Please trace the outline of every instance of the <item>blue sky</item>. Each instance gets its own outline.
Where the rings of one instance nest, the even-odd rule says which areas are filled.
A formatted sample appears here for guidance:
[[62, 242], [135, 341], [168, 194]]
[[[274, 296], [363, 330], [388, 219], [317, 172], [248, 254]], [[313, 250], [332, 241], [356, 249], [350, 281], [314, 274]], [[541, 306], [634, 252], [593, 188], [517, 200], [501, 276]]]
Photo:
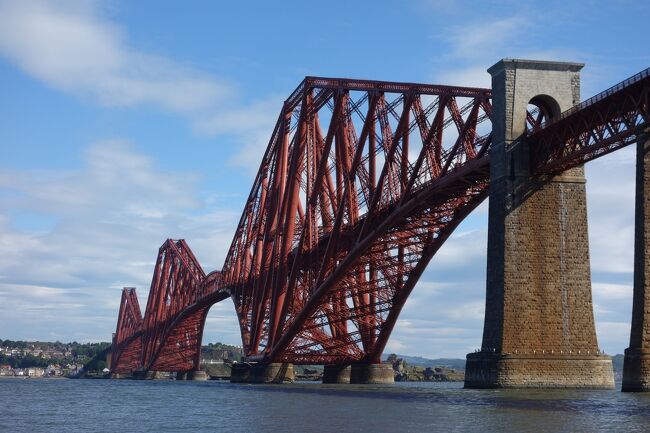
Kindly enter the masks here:
[[[136, 286], [144, 309], [157, 249], [166, 237], [185, 238], [207, 271], [220, 268], [283, 99], [308, 75], [333, 76], [489, 87], [487, 68], [503, 57], [580, 61], [586, 64], [582, 74], [583, 100], [650, 65], [646, 31], [650, 5], [640, 1], [483, 1], [425, 0], [309, 3], [304, 1], [273, 2], [52, 1], [0, 1], [0, 338], [53, 340], [106, 341], [115, 329], [121, 286]], [[461, 357], [480, 345], [485, 284], [487, 202], [465, 221], [432, 262], [403, 311], [387, 350], [412, 355]], [[611, 353], [621, 353], [628, 344], [632, 286], [634, 152], [630, 148], [587, 165], [591, 260], [598, 336], [601, 347]], [[232, 306], [225, 301], [211, 308], [204, 341], [240, 342]]]

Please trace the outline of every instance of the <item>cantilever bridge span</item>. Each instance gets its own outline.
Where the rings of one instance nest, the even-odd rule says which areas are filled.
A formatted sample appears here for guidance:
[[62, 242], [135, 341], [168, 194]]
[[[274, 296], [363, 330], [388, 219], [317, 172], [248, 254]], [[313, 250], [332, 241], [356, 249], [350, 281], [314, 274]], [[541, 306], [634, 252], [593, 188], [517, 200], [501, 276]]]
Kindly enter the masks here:
[[[142, 317], [134, 289], [124, 289], [112, 351], [111, 373], [126, 374], [136, 371], [197, 371], [203, 327], [210, 306], [229, 297], [234, 302], [247, 361], [265, 364], [281, 362], [300, 364], [377, 364], [405, 302], [431, 259], [463, 219], [487, 197], [500, 160], [509, 161], [510, 176], [514, 179], [522, 166], [527, 170], [527, 195], [532, 195], [554, 177], [605, 154], [637, 142], [649, 125], [650, 73], [648, 69], [578, 105], [576, 97], [567, 107], [557, 103], [554, 95], [535, 89], [525, 102], [516, 127], [508, 126], [509, 104], [519, 103], [515, 87], [508, 89], [511, 70], [529, 70], [577, 74], [575, 64], [505, 60], [493, 75], [493, 89], [307, 77], [283, 104], [222, 269], [206, 274], [184, 240], [167, 240], [159, 250], [146, 308]], [[502, 340], [494, 347], [484, 347], [485, 352], [508, 352]], [[492, 299], [488, 286], [488, 311]], [[490, 231], [494, 225], [491, 207]]]

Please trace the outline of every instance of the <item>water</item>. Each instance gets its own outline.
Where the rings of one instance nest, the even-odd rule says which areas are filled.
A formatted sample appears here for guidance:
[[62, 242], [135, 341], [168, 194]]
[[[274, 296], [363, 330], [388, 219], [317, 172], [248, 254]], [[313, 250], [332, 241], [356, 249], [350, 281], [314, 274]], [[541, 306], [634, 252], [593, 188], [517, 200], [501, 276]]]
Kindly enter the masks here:
[[603, 391], [466, 390], [458, 383], [401, 383], [386, 386], [301, 384], [281, 385], [245, 385], [211, 381], [207, 382], [159, 381], [0, 379], [0, 432], [224, 432], [233, 433], [278, 432], [401, 432], [650, 432], [650, 395]]

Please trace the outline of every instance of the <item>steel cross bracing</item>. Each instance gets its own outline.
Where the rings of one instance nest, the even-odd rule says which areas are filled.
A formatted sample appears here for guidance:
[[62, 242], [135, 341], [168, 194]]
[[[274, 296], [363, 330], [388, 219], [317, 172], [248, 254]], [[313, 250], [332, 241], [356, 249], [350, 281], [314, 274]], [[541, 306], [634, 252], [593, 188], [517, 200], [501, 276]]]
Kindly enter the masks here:
[[[241, 330], [245, 353], [249, 360], [320, 364], [327, 363], [378, 362], [404, 303], [432, 257], [459, 223], [488, 196], [491, 136], [489, 89], [307, 77], [285, 102], [268, 145], [222, 270], [206, 276], [184, 241], [166, 241], [159, 254], [140, 335], [142, 350], [140, 369], [183, 371], [198, 368], [202, 330], [207, 312], [211, 305], [229, 296], [233, 299]], [[527, 114], [528, 132], [522, 139], [529, 141], [533, 166], [543, 176], [559, 172], [631, 143], [641, 128], [648, 126], [648, 70], [562, 114], [559, 119], [545, 119], [543, 111], [532, 110]]]
[[259, 171], [222, 272], [222, 286], [230, 288], [241, 323], [245, 353], [251, 359], [288, 360], [295, 363], [341, 363], [370, 359], [377, 362], [403, 302], [432, 255], [450, 230], [485, 197], [487, 182], [477, 183], [470, 178], [461, 190], [442, 191], [433, 201], [411, 201], [429, 185], [460, 169], [465, 163], [486, 154], [490, 143], [489, 135], [480, 135], [480, 127], [489, 134], [490, 90], [308, 77], [285, 103]]
[[648, 127], [649, 111], [649, 95], [650, 67], [564, 112], [557, 120], [550, 122], [526, 138], [533, 143], [534, 152], [532, 162], [539, 172], [549, 174], [558, 173], [634, 143], [638, 134]]
[[187, 307], [202, 299], [205, 294], [201, 287], [206, 275], [184, 240], [175, 241], [169, 240], [160, 247], [152, 281], [151, 288], [143, 323], [143, 343], [142, 364], [146, 370], [159, 370], [164, 371], [176, 366], [181, 366], [180, 370], [191, 369], [194, 364], [198, 363], [198, 359], [203, 327], [207, 309], [194, 311], [188, 314]]
[[132, 338], [141, 336], [142, 323], [143, 321], [135, 288], [126, 288], [122, 290], [122, 295], [118, 317], [116, 331], [113, 335], [112, 343], [112, 347], [121, 347], [122, 350], [113, 352], [112, 364], [114, 365], [113, 372], [121, 374], [127, 374], [140, 368], [142, 347], [140, 338]]

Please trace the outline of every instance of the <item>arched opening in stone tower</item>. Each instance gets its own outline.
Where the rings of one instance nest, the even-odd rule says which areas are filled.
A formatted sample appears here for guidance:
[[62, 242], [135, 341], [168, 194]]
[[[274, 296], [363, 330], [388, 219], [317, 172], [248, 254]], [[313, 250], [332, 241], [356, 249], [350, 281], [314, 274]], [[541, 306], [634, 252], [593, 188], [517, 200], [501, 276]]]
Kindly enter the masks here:
[[561, 113], [559, 105], [555, 99], [548, 95], [541, 94], [534, 97], [528, 102], [526, 119], [525, 123], [527, 133], [541, 128], [546, 123], [554, 119], [557, 119]]

